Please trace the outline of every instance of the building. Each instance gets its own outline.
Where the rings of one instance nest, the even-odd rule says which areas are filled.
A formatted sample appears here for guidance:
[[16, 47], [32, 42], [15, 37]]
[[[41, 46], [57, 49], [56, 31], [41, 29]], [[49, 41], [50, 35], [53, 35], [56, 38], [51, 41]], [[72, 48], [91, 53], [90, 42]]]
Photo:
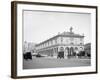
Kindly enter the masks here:
[[23, 53], [25, 54], [27, 52], [32, 52], [32, 53], [36, 51], [35, 46], [37, 44], [30, 42], [28, 42], [24, 41], [23, 44]]
[[84, 45], [84, 49], [85, 53], [86, 56], [91, 57], [91, 43], [88, 43]]
[[64, 57], [66, 57], [66, 58], [70, 56], [74, 56], [74, 53], [77, 53], [75, 54], [80, 53], [78, 52], [84, 50], [84, 35], [75, 34], [72, 30], [74, 29], [71, 27], [69, 32], [66, 32], [60, 33], [57, 35], [56, 35], [53, 37], [38, 44], [36, 46], [37, 53], [46, 55], [54, 57], [57, 57], [59, 51], [64, 51]]

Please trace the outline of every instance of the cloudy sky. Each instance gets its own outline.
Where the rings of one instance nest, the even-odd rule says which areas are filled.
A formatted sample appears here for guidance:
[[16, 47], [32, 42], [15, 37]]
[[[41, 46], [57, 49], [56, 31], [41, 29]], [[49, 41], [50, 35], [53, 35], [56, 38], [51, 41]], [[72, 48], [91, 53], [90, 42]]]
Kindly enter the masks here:
[[24, 15], [23, 13], [23, 31], [24, 41], [36, 43], [39, 43], [52, 37], [53, 36], [57, 35], [59, 31], [61, 33], [65, 31], [67, 32], [72, 25], [73, 29], [73, 32], [77, 34], [82, 34], [80, 35], [84, 34], [85, 38], [84, 37], [84, 42], [86, 43], [90, 42], [91, 38], [91, 16], [90, 14], [82, 13], [69, 13], [65, 12], [67, 13], [61, 12], [54, 12], [38, 11], [23, 11]]

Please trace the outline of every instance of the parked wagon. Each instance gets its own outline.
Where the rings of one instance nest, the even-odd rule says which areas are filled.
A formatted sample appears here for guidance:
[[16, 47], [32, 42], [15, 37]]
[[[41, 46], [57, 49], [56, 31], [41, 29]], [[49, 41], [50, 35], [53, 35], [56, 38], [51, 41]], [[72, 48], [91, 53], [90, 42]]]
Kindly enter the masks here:
[[24, 59], [28, 60], [26, 59], [32, 59], [32, 55], [31, 52], [25, 52], [27, 53], [23, 54]]
[[58, 51], [58, 55], [57, 58], [61, 58], [59, 59], [64, 58], [64, 51], [60, 51], [59, 53]]

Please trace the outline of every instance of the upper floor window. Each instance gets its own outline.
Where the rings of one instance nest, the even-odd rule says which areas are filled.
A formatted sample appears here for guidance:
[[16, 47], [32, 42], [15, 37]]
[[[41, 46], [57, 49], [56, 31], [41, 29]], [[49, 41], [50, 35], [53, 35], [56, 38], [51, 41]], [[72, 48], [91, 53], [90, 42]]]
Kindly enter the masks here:
[[82, 45], [82, 43], [79, 44]]
[[49, 43], [48, 41], [48, 45], [49, 47]]
[[75, 38], [70, 38], [71, 41], [75, 40], [73, 39]]
[[84, 39], [80, 38], [80, 42], [81, 41]]
[[55, 39], [55, 44], [57, 44], [57, 39]]
[[63, 37], [61, 37], [61, 42], [63, 42]]
[[68, 40], [70, 39], [66, 38], [66, 42], [70, 41]]
[[46, 41], [46, 46], [47, 48], [48, 44]]
[[72, 43], [71, 41], [71, 45], [74, 45], [73, 41]]
[[53, 42], [51, 39], [51, 44], [52, 46]]
[[46, 48], [46, 44], [45, 42], [45, 46]]

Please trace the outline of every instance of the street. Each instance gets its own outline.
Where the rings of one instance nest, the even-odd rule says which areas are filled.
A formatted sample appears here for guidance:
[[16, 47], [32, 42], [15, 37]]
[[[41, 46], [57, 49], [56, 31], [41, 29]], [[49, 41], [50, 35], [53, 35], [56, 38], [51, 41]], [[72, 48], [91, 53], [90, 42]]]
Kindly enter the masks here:
[[33, 57], [33, 59], [31, 60], [25, 60], [24, 58], [23, 63], [23, 69], [34, 69], [47, 68], [51, 68], [64, 67], [77, 67], [86, 66], [90, 66], [91, 64], [91, 59], [79, 59], [75, 58], [67, 59], [60, 59], [52, 58], [38, 57], [40, 58]]

